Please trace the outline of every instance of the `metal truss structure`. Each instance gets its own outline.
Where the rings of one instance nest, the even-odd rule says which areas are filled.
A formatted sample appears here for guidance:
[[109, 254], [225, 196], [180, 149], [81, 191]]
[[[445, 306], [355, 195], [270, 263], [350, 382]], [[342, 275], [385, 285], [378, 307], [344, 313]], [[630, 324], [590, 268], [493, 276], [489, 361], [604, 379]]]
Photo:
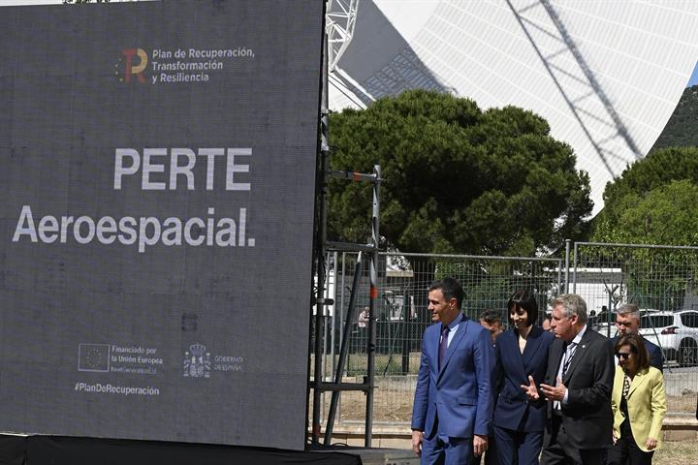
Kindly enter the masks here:
[[[582, 54], [562, 20], [549, 0], [526, 1], [523, 7], [515, 7], [515, 0], [506, 0], [508, 4], [527, 37], [570, 109], [610, 176], [614, 178], [616, 174], [608, 158], [611, 157], [623, 159], [614, 152], [613, 144], [623, 141], [636, 159], [642, 158], [642, 154], [625, 124]], [[542, 36], [547, 40], [558, 41], [559, 49], [546, 55], [537, 44], [537, 36]], [[577, 66], [564, 65], [558, 64], [560, 56], [570, 55]], [[530, 15], [531, 10], [542, 7], [547, 15]], [[581, 95], [577, 95], [580, 84], [584, 90]], [[571, 80], [572, 86], [564, 83]], [[592, 126], [603, 126], [596, 129]]]
[[347, 48], [353, 37], [357, 13], [360, 0], [328, 0], [326, 18], [326, 30], [328, 46], [328, 71], [332, 72], [341, 58], [344, 52]]

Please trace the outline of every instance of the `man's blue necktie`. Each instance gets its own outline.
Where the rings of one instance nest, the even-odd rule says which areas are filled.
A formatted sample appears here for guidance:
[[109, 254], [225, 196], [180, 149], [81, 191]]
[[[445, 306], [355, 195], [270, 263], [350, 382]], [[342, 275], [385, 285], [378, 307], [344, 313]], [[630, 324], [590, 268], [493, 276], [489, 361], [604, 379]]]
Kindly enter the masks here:
[[439, 370], [441, 369], [448, 347], [448, 340], [449, 326], [442, 326], [441, 336], [439, 348]]

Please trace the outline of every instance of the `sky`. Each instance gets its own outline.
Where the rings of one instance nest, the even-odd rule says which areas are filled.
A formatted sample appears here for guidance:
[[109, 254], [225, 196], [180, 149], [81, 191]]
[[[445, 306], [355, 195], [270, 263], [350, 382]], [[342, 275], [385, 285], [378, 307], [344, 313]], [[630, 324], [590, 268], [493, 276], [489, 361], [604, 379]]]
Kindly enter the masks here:
[[696, 85], [698, 85], [698, 62], [697, 62], [695, 67], [689, 80], [686, 87], [690, 87]]

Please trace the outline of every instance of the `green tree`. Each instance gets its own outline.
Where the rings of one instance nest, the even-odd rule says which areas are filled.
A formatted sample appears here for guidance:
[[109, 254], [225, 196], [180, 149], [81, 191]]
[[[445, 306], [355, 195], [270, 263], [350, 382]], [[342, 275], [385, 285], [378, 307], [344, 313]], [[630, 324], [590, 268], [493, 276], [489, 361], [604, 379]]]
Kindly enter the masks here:
[[[474, 101], [445, 94], [418, 90], [405, 92], [399, 96], [380, 99], [366, 110], [348, 110], [332, 114], [330, 120], [331, 166], [335, 169], [371, 172], [374, 164], [381, 164], [384, 181], [381, 192], [381, 233], [391, 246], [407, 252], [529, 255], [545, 248], [557, 248], [565, 238], [577, 238], [585, 233], [585, 219], [591, 211], [588, 175], [575, 169], [575, 156], [570, 146], [551, 138], [547, 121], [532, 113], [512, 106], [482, 112]], [[328, 222], [330, 237], [348, 241], [365, 242], [370, 235], [371, 186], [334, 181], [329, 185], [330, 205]]]
[[[635, 163], [625, 170], [619, 179], [607, 185], [604, 194], [604, 208], [594, 221], [592, 240], [602, 242], [622, 242], [664, 244], [671, 245], [696, 245], [695, 236], [698, 232], [695, 222], [692, 226], [683, 212], [695, 212], [695, 207], [690, 206], [690, 198], [698, 181], [698, 149], [694, 147], [660, 149], [652, 152], [646, 158]], [[674, 206], [670, 205], [668, 195], [676, 195]], [[642, 219], [638, 215], [646, 215], [643, 226]], [[677, 202], [687, 202], [679, 208]]]
[[698, 124], [698, 86], [693, 86], [685, 89], [672, 115], [661, 134], [655, 143], [653, 148], [680, 147], [698, 146], [698, 134], [695, 130], [696, 124]]
[[[698, 246], [698, 150], [694, 147], [673, 147], [653, 151], [644, 159], [633, 164], [614, 182], [608, 184], [604, 193], [605, 207], [595, 220], [591, 240], [599, 242], [662, 245]], [[620, 248], [610, 247], [603, 250], [603, 257], [597, 257], [591, 262], [617, 263], [623, 270], [628, 295], [645, 307], [667, 309], [681, 308], [686, 294], [692, 287], [698, 272], [698, 254], [692, 249], [678, 249]]]
[[698, 245], [698, 187], [690, 179], [684, 179], [680, 181], [671, 181], [669, 185], [657, 187], [642, 197], [635, 195], [628, 198], [627, 209], [620, 215], [619, 228], [611, 230], [611, 239], [617, 238], [619, 242], [631, 242], [637, 244], [657, 244]]
[[[637, 244], [698, 246], [698, 187], [691, 179], [669, 181], [668, 185], [661, 185], [642, 195], [631, 193], [625, 195], [623, 203], [624, 207], [615, 223], [606, 223], [603, 239], [608, 242]], [[685, 292], [693, 281], [697, 270], [697, 253], [692, 250], [640, 249], [626, 250], [607, 250], [617, 257], [623, 257], [622, 266], [626, 277], [629, 295], [634, 295], [636, 300], [651, 308], [680, 308]]]
[[685, 180], [672, 181], [666, 185], [656, 187], [644, 195], [634, 193], [626, 195], [623, 200], [623, 210], [619, 215], [617, 223], [609, 224], [604, 237], [607, 242], [614, 242], [640, 244], [657, 244], [698, 246], [698, 186], [691, 180]]

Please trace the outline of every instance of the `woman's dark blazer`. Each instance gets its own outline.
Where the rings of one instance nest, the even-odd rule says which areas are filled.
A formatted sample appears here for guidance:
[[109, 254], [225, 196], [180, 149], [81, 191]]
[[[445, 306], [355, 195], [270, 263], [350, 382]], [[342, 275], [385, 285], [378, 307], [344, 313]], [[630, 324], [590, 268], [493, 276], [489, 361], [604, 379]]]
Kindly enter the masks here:
[[537, 326], [532, 326], [523, 355], [520, 351], [518, 343], [518, 333], [513, 329], [507, 331], [498, 336], [496, 340], [496, 347], [499, 394], [496, 400], [493, 422], [495, 426], [521, 432], [536, 432], [544, 430], [546, 418], [546, 403], [544, 399], [537, 401], [529, 401], [527, 396], [520, 386], [529, 384], [528, 377], [532, 375], [539, 389], [546, 373], [549, 347], [554, 339], [554, 335]]

